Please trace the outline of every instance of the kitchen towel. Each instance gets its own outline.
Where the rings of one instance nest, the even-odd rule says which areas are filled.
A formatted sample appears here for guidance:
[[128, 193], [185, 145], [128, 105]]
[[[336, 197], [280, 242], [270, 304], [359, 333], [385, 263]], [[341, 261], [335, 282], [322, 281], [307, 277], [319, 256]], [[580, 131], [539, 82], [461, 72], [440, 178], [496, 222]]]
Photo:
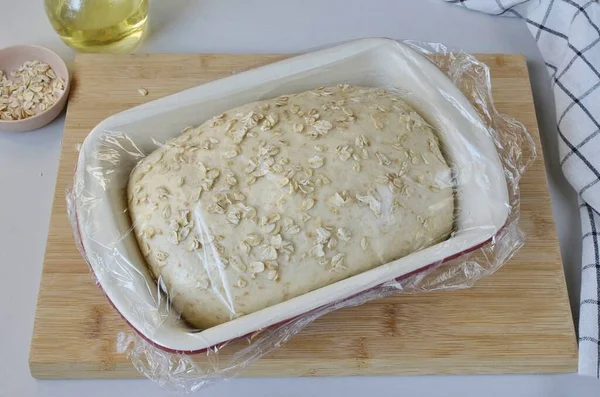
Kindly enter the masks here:
[[582, 277], [579, 326], [579, 374], [600, 377], [600, 176], [600, 4], [597, 0], [445, 0], [464, 7], [493, 15], [517, 17], [525, 20], [540, 49], [551, 78], [555, 99], [560, 161], [564, 174], [578, 194], [582, 228]]

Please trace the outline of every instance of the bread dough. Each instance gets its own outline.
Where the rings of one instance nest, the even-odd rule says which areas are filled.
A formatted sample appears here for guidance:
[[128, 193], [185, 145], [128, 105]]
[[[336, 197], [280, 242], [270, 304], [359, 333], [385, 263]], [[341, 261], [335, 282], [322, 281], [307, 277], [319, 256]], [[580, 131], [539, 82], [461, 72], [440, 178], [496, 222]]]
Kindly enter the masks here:
[[441, 153], [438, 140], [432, 129], [417, 112], [395, 94], [382, 89], [339, 85], [248, 104], [225, 112], [171, 140], [139, 162], [131, 174], [128, 189], [129, 208], [139, 246], [160, 286], [167, 291], [172, 304], [191, 325], [203, 329], [273, 305], [365, 271], [446, 239], [452, 229], [454, 204], [449, 167]]

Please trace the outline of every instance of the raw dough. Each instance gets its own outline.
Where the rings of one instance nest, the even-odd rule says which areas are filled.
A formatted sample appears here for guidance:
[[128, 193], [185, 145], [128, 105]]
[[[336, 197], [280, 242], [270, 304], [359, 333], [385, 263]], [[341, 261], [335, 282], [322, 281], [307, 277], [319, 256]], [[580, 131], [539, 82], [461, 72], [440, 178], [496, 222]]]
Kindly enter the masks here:
[[370, 269], [446, 239], [452, 229], [454, 204], [449, 167], [441, 153], [438, 140], [430, 126], [409, 105], [394, 94], [381, 89], [339, 85], [249, 104], [230, 110], [194, 128], [189, 128], [142, 160], [131, 173], [128, 189], [129, 207], [139, 245], [153, 274], [168, 293], [172, 304], [190, 324], [199, 328], [210, 327], [281, 302]]

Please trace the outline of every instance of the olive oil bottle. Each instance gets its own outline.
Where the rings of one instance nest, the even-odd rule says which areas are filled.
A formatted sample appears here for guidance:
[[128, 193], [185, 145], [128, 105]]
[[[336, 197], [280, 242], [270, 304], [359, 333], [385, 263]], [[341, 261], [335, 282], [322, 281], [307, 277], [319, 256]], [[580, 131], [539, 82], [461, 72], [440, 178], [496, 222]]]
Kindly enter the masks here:
[[122, 53], [132, 52], [138, 45], [143, 37], [147, 27], [148, 11], [148, 0], [45, 0], [45, 9], [53, 27], [65, 43], [76, 50], [84, 52], [99, 52]]

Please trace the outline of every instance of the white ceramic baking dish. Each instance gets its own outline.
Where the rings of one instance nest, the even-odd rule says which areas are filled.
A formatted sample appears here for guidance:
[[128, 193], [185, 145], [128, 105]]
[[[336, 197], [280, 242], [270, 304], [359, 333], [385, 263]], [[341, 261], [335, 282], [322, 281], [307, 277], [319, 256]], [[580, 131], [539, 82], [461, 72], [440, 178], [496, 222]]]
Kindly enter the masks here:
[[[488, 131], [466, 98], [434, 64], [406, 45], [387, 39], [363, 39], [298, 56], [192, 88], [112, 116], [96, 126], [83, 143], [76, 172], [74, 211], [83, 249], [101, 287], [110, 301], [128, 323], [150, 342], [164, 349], [181, 352], [194, 352], [281, 322], [415, 271], [474, 249], [489, 241], [505, 224], [510, 208], [506, 182], [497, 151]], [[446, 158], [451, 164], [456, 181], [456, 210], [455, 233], [446, 241], [363, 273], [248, 315], [199, 332], [192, 330], [166, 305], [141, 256], [131, 228], [124, 191], [130, 172], [141, 156], [131, 156], [138, 151], [148, 154], [156, 148], [156, 144], [178, 135], [185, 126], [198, 124], [228, 109], [254, 101], [339, 83], [367, 86], [392, 87], [412, 93], [406, 98], [438, 130]]]

